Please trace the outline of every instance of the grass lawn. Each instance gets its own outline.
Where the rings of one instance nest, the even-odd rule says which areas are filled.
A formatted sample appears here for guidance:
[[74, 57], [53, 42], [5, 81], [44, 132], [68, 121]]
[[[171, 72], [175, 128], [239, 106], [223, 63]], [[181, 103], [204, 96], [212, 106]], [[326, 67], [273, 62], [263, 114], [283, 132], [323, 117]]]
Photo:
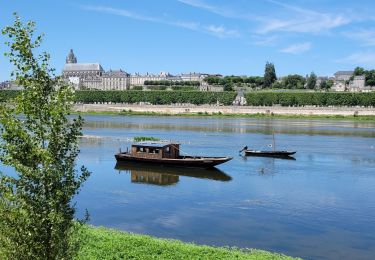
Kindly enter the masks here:
[[150, 236], [133, 234], [110, 229], [93, 227], [88, 226], [83, 233], [83, 243], [78, 255], [77, 259], [171, 259], [175, 260], [180, 259], [252, 259], [256, 260], [271, 259], [295, 259], [284, 255], [253, 249], [243, 250], [237, 249], [196, 245], [191, 243], [185, 243], [175, 240], [154, 238]]

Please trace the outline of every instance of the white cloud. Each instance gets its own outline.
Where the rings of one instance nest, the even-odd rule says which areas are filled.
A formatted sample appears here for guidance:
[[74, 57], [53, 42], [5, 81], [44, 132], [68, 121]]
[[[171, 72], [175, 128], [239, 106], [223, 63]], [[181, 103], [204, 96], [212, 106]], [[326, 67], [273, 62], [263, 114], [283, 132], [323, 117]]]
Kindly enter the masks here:
[[311, 49], [311, 44], [310, 42], [307, 42], [303, 43], [299, 43], [291, 45], [279, 51], [286, 53], [295, 54], [299, 54], [307, 51]]
[[208, 4], [200, 0], [177, 0], [178, 2], [194, 7], [201, 9], [203, 9], [215, 14], [225, 17], [234, 18], [240, 18], [239, 16], [232, 11], [230, 9], [213, 5]]
[[293, 5], [291, 5], [272, 0], [268, 0], [268, 2], [281, 6], [284, 9], [291, 11], [291, 13], [287, 15], [295, 17], [288, 19], [276, 18], [264, 17], [259, 20], [262, 24], [257, 31], [264, 34], [275, 31], [281, 31], [303, 33], [317, 33], [328, 30], [348, 24], [354, 19], [351, 16], [338, 13], [317, 12], [312, 10], [306, 9]]
[[362, 51], [364, 52], [359, 52], [353, 53], [350, 55], [344, 58], [337, 60], [337, 62], [343, 63], [347, 63], [361, 66], [366, 65], [370, 65], [374, 66], [375, 64], [375, 52], [373, 51]]
[[359, 30], [348, 32], [344, 32], [343, 35], [347, 37], [358, 41], [361, 42], [362, 45], [367, 46], [375, 46], [375, 30], [365, 29], [357, 29]]
[[199, 23], [195, 22], [177, 21], [164, 19], [162, 18], [141, 15], [137, 13], [125, 9], [121, 9], [104, 6], [81, 6], [84, 10], [101, 12], [125, 17], [132, 19], [144, 21], [152, 22], [174, 26], [183, 28], [204, 33], [210, 34], [217, 37], [222, 38], [239, 37], [240, 33], [236, 30], [228, 29], [221, 25], [220, 26], [212, 25], [203, 25]]
[[203, 29], [204, 29], [208, 32], [216, 36], [221, 38], [230, 37], [239, 37], [240, 35], [240, 33], [239, 32], [235, 30], [231, 30], [227, 29], [223, 26], [220, 26], [210, 25], [208, 26], [204, 26]]

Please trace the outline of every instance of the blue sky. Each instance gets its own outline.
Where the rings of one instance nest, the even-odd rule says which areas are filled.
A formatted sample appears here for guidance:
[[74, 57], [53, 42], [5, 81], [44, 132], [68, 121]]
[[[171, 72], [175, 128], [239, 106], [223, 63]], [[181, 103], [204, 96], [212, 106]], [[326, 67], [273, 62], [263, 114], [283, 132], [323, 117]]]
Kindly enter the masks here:
[[[73, 48], [79, 62], [100, 62], [105, 70], [122, 68], [130, 73], [138, 72], [142, 73], [166, 71], [175, 74], [186, 72], [220, 73], [224, 75], [263, 75], [266, 61], [274, 62], [278, 76], [297, 73], [303, 75], [313, 71], [319, 75], [331, 75], [338, 70], [350, 70], [357, 66], [362, 66], [369, 69], [375, 66], [375, 1], [323, 0], [296, 0], [292, 1], [272, 0], [151, 0], [85, 1], [81, 0], [69, 1], [51, 1], [41, 0], [31, 1], [3, 0], [0, 9], [0, 28], [13, 22], [12, 14], [15, 10], [24, 21], [32, 19], [37, 22], [37, 31], [46, 33], [42, 47], [51, 54], [51, 65], [61, 72], [69, 49]], [[8, 79], [12, 68], [2, 55], [0, 61], [0, 81]], [[4, 52], [4, 35], [0, 39], [0, 52]]]

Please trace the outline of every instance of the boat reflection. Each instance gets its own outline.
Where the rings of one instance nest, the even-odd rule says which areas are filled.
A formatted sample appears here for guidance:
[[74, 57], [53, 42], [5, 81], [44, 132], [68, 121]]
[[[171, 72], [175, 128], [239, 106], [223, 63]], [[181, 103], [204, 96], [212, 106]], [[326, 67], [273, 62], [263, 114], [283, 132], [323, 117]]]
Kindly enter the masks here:
[[216, 168], [209, 169], [191, 168], [186, 168], [166, 166], [165, 167], [161, 166], [153, 165], [119, 162], [115, 164], [115, 169], [120, 172], [131, 173], [131, 182], [136, 183], [150, 184], [164, 186], [173, 185], [179, 182], [179, 177], [182, 176], [220, 181], [230, 181], [233, 179], [222, 171]]

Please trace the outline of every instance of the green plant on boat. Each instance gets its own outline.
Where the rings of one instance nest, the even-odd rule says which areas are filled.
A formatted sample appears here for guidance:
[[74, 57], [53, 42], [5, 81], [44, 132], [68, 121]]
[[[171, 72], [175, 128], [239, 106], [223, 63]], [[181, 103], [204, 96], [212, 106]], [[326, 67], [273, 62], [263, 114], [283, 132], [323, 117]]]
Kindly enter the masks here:
[[139, 136], [137, 136], [133, 138], [134, 142], [150, 141], [161, 141], [161, 139], [153, 137]]

